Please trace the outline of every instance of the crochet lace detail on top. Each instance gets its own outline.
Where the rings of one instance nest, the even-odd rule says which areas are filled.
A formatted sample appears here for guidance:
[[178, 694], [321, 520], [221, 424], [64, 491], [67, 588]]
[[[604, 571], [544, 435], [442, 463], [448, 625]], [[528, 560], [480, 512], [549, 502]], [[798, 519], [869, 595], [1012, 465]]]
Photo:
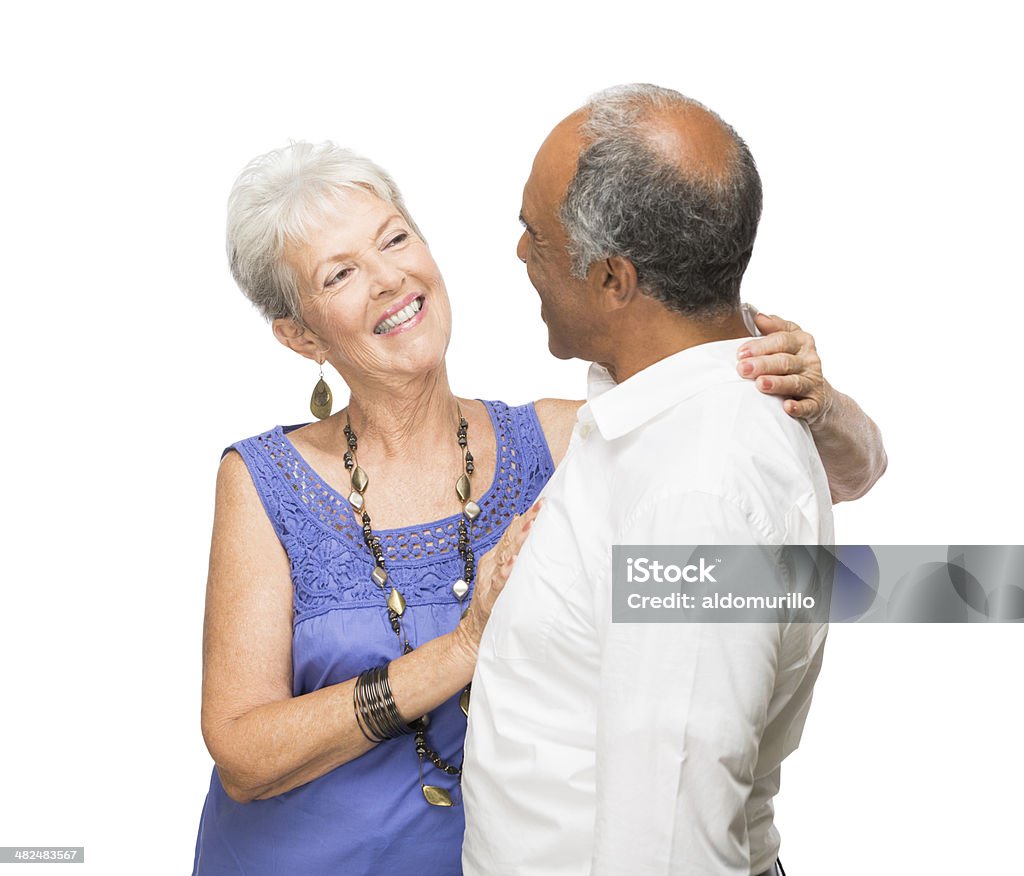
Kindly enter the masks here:
[[[244, 457], [263, 503], [289, 558], [295, 594], [295, 620], [336, 607], [380, 604], [380, 590], [369, 581], [373, 563], [363, 541], [361, 527], [347, 498], [325, 483], [297, 451], [280, 426], [232, 446]], [[500, 402], [485, 402], [494, 425], [497, 449], [495, 475], [491, 486], [477, 501], [483, 511], [473, 525], [474, 548], [478, 559], [494, 545], [515, 514], [527, 510], [553, 471], [552, 462], [531, 405], [512, 409]], [[383, 546], [388, 573], [410, 604], [455, 600], [450, 588], [461, 564], [457, 549], [459, 513], [425, 525], [375, 531]]]

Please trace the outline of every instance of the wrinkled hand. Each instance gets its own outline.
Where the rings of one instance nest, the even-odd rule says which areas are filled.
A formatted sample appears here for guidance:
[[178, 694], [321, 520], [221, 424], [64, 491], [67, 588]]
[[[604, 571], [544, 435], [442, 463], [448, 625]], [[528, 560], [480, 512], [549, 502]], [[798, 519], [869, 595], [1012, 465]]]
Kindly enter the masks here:
[[741, 376], [753, 380], [761, 392], [785, 397], [784, 410], [792, 417], [803, 419], [812, 427], [819, 423], [828, 415], [834, 401], [834, 392], [823, 375], [813, 336], [803, 330], [796, 324], [780, 317], [757, 314], [756, 323], [765, 336], [747, 341], [739, 348], [737, 369]]
[[541, 507], [539, 500], [524, 514], [515, 516], [496, 546], [478, 561], [474, 593], [471, 604], [457, 629], [466, 644], [475, 652], [494, 605], [510, 575], [516, 558]]

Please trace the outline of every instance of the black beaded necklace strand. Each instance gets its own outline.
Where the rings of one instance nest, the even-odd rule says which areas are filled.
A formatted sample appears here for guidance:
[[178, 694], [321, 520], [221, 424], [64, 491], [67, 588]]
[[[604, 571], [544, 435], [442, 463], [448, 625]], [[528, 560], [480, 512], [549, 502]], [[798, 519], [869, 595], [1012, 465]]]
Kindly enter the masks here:
[[[464, 472], [456, 481], [455, 492], [462, 505], [462, 514], [458, 527], [458, 550], [463, 563], [463, 577], [454, 582], [452, 588], [461, 608], [475, 576], [475, 559], [472, 546], [472, 524], [481, 512], [481, 507], [471, 499], [471, 477], [474, 471], [474, 459], [468, 448], [468, 423], [457, 405], [459, 422], [457, 433], [458, 444], [463, 454]], [[352, 490], [348, 498], [355, 511], [360, 514], [364, 541], [374, 560], [372, 580], [382, 591], [386, 589], [389, 579], [380, 538], [373, 534], [370, 517], [365, 507], [364, 495], [369, 482], [368, 476], [356, 460], [358, 441], [346, 412], [345, 434], [348, 446], [344, 454], [344, 464], [350, 475]], [[425, 757], [438, 769], [451, 776], [461, 777], [462, 769], [445, 761], [427, 742], [426, 737], [429, 715], [424, 715], [411, 722], [408, 727], [414, 733], [415, 745], [419, 759], [421, 791], [430, 805], [446, 807], [455, 805], [450, 792], [443, 787], [425, 784], [423, 780], [423, 763]], [[406, 636], [402, 619], [406, 606], [405, 598], [393, 584], [386, 601], [390, 625], [397, 637], [403, 654], [409, 654], [414, 648]], [[460, 696], [460, 708], [468, 716], [470, 689], [468, 684]], [[386, 674], [383, 681], [386, 686]]]

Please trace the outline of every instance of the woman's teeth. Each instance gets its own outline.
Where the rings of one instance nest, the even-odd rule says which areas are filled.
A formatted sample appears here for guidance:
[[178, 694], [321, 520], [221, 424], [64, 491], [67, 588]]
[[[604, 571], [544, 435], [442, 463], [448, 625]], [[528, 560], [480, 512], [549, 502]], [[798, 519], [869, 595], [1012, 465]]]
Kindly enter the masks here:
[[421, 299], [417, 298], [411, 303], [400, 311], [396, 313], [376, 326], [374, 330], [375, 334], [381, 334], [386, 333], [413, 318], [421, 310]]

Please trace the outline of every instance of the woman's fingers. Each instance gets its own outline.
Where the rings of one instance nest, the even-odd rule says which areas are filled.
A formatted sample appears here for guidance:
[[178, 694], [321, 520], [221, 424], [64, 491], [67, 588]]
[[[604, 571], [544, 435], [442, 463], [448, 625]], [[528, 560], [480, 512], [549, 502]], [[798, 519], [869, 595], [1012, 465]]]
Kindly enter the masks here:
[[492, 589], [499, 591], [507, 581], [519, 552], [540, 509], [539, 501], [522, 515], [515, 515], [498, 544], [493, 551], [495, 565], [493, 570], [489, 570], [491, 577], [490, 585]]
[[517, 556], [539, 511], [540, 503], [536, 504], [524, 514], [515, 516], [497, 545], [482, 558], [478, 566], [477, 588], [474, 600], [480, 607], [483, 622], [489, 614], [491, 607], [510, 576]]
[[738, 350], [738, 371], [741, 376], [755, 381], [759, 391], [788, 399], [783, 406], [788, 415], [803, 419], [813, 424], [823, 417], [832, 404], [833, 392], [823, 375], [821, 361], [812, 335], [800, 329], [797, 324], [779, 317], [759, 314], [757, 318], [758, 329], [769, 334], [745, 342]]
[[757, 388], [763, 393], [792, 398], [804, 398], [810, 396], [815, 390], [814, 382], [802, 374], [795, 374], [786, 376], [761, 376], [755, 381]]
[[799, 355], [810, 349], [814, 349], [814, 338], [810, 333], [800, 330], [780, 331], [745, 341], [737, 350], [737, 358], [741, 360], [747, 360], [779, 353], [794, 355]]
[[541, 503], [537, 502], [524, 514], [515, 516], [496, 546], [478, 561], [476, 584], [471, 605], [459, 625], [458, 632], [468, 637], [473, 649], [477, 646], [494, 604], [509, 578], [514, 567], [515, 560], [540, 509]]
[[801, 333], [807, 340], [801, 340], [798, 347], [794, 347], [795, 352], [783, 352], [759, 353], [751, 357], [740, 359], [737, 368], [740, 375], [749, 379], [755, 379], [763, 377], [781, 377], [789, 375], [802, 375], [816, 385], [824, 380], [820, 360], [812, 336]]
[[777, 315], [770, 315], [762, 313], [758, 313], [755, 318], [756, 325], [760, 331], [766, 335], [777, 332], [797, 332], [801, 330], [799, 325], [794, 322], [785, 319]]
[[793, 399], [788, 399], [784, 404], [784, 410], [792, 417], [813, 422], [820, 418], [827, 408], [824, 402], [818, 399], [806, 399], [798, 401]]
[[507, 550], [511, 551], [513, 559], [517, 555], [523, 544], [534, 521], [539, 513], [540, 505], [538, 500], [528, 511], [521, 515], [516, 515], [504, 534], [502, 541], [506, 543]]
[[740, 370], [741, 375], [752, 379], [764, 375], [778, 376], [799, 373], [805, 369], [803, 361], [797, 355], [786, 353], [774, 353], [741, 361]]

